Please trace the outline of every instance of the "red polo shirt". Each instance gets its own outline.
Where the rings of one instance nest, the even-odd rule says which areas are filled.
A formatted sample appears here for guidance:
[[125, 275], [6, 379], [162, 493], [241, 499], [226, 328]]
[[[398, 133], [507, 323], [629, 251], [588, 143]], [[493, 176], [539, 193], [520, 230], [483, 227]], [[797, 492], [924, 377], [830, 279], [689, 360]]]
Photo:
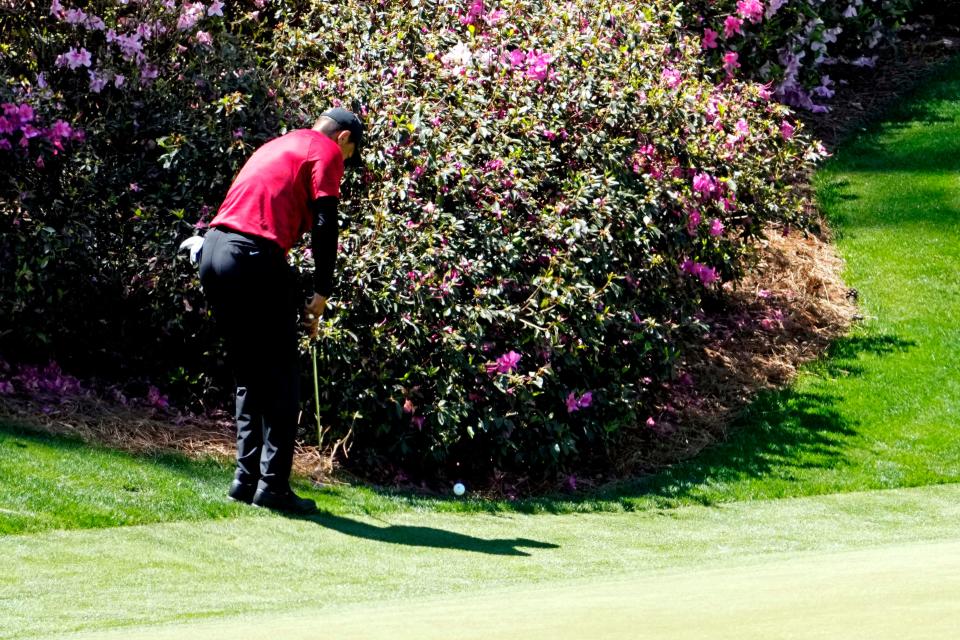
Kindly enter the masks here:
[[344, 161], [338, 145], [324, 134], [313, 130], [305, 129], [294, 131], [268, 142], [254, 152], [234, 180], [211, 226], [228, 228], [276, 242], [285, 252], [290, 250], [300, 237], [311, 228], [313, 220], [308, 207], [309, 202], [325, 196], [339, 197], [341, 180], [344, 172]]

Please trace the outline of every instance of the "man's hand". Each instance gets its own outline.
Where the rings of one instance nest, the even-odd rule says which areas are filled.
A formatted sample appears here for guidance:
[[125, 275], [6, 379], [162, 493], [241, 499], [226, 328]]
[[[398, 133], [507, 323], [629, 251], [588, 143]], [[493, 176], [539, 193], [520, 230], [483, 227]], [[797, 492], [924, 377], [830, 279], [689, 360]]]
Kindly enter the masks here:
[[319, 321], [325, 310], [327, 302], [327, 298], [316, 293], [314, 293], [313, 297], [305, 304], [303, 325], [307, 332], [311, 340], [316, 338], [319, 328]]

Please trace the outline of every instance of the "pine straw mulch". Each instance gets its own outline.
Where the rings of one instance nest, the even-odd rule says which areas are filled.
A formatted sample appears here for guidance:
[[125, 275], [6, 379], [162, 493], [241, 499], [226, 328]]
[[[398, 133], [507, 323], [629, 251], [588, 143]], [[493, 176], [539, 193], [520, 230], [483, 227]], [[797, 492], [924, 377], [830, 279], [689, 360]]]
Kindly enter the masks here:
[[795, 232], [785, 235], [779, 228], [769, 227], [759, 248], [758, 264], [749, 276], [735, 286], [727, 285], [722, 309], [703, 318], [712, 329], [697, 348], [691, 349], [680, 363], [678, 378], [664, 389], [665, 400], [651, 424], [636, 427], [625, 450], [631, 453], [621, 461], [620, 472], [625, 475], [647, 472], [696, 455], [708, 445], [724, 439], [734, 417], [762, 390], [782, 387], [793, 379], [801, 365], [823, 354], [831, 342], [844, 334], [858, 317], [854, 293], [842, 281], [843, 262], [828, 236]]
[[[77, 438], [85, 442], [140, 455], [146, 455], [175, 452], [194, 458], [212, 458], [226, 462], [232, 461], [236, 456], [235, 432], [232, 418], [224, 413], [206, 417], [130, 405], [126, 406], [102, 398], [92, 392], [63, 397], [36, 395], [0, 396], [0, 420], [5, 420], [50, 434]], [[336, 443], [329, 450], [322, 452], [315, 447], [298, 443], [295, 451], [294, 471], [317, 481], [333, 482], [333, 460], [342, 443]]]

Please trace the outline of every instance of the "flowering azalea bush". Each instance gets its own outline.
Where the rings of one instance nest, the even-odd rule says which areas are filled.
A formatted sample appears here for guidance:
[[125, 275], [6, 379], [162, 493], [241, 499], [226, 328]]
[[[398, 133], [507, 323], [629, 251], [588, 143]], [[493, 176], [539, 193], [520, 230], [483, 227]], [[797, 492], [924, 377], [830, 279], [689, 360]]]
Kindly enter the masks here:
[[[162, 377], [164, 393], [229, 383], [210, 363], [221, 355], [194, 272], [174, 252], [178, 241], [206, 225], [239, 167], [255, 146], [337, 104], [359, 110], [368, 125], [363, 171], [348, 174], [344, 189], [339, 280], [318, 351], [321, 420], [336, 438], [352, 443], [351, 461], [421, 477], [443, 475], [483, 480], [505, 471], [549, 475], [610, 462], [625, 432], [659, 424], [658, 395], [686, 344], [704, 330], [702, 308], [749, 267], [753, 243], [766, 223], [802, 224], [801, 198], [792, 185], [824, 152], [798, 132], [767, 86], [741, 80], [742, 56], [722, 59], [730, 74], [717, 84], [714, 67], [704, 64], [702, 39], [682, 29], [683, 14], [667, 3], [412, 0], [408, 3], [192, 2], [169, 0], [53, 1], [0, 4], [0, 65], [7, 80], [0, 88], [0, 157], [5, 168], [0, 193], [0, 349], [15, 359], [54, 355], [76, 372], [89, 361], [119, 377], [126, 369]], [[297, 250], [292, 259], [308, 273], [310, 254]]]
[[573, 3], [516, 2], [345, 3], [337, 13], [319, 5], [279, 44], [284, 58], [300, 61], [287, 89], [315, 113], [329, 104], [358, 105], [367, 121], [370, 143], [362, 154], [366, 170], [349, 178], [343, 208], [350, 225], [341, 237], [340, 285], [324, 328], [318, 356], [322, 418], [340, 438], [351, 432], [354, 460], [401, 469], [405, 476], [436, 473], [486, 479], [501, 471], [549, 473], [610, 461], [625, 430], [649, 427], [660, 384], [674, 376], [673, 365], [685, 342], [704, 329], [699, 319], [703, 299], [719, 295], [722, 283], [736, 280], [749, 263], [752, 244], [767, 222], [798, 223], [801, 200], [791, 187], [797, 175], [823, 152], [795, 133], [787, 112], [762, 85], [733, 80], [716, 86], [703, 71], [699, 39], [685, 37], [669, 4], [583, 0]]
[[690, 0], [682, 5], [687, 27], [701, 35], [701, 46], [707, 59], [726, 76], [743, 76], [774, 84], [776, 97], [787, 104], [816, 112], [827, 110], [825, 103], [836, 91], [830, 70], [838, 65], [869, 67], [875, 66], [882, 46], [891, 44], [894, 32], [916, 3], [915, 0], [846, 0], [834, 2], [819, 0]]
[[44, 0], [0, 4], [0, 69], [5, 80], [0, 87], [0, 266], [0, 349], [11, 358], [39, 361], [55, 356], [77, 372], [92, 371], [118, 376], [128, 372], [174, 378], [185, 386], [198, 375], [197, 345], [185, 337], [209, 338], [207, 324], [193, 309], [203, 304], [200, 294], [186, 285], [194, 276], [173, 263], [173, 242], [210, 218], [238, 165], [254, 146], [277, 134], [281, 124], [270, 64], [240, 44], [270, 27], [254, 16], [255, 4], [213, 2]]

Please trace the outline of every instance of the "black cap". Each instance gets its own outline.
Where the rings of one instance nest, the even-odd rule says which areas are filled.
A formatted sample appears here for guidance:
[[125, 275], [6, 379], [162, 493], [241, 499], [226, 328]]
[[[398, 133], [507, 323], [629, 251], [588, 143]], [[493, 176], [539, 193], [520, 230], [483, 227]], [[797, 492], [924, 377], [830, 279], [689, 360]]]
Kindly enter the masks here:
[[350, 166], [358, 166], [361, 164], [360, 159], [360, 154], [364, 136], [364, 126], [358, 117], [352, 112], [344, 108], [336, 107], [328, 110], [321, 114], [321, 117], [329, 118], [334, 121], [344, 130], [348, 130], [351, 134], [350, 141], [355, 144], [355, 150], [353, 154], [346, 164]]

